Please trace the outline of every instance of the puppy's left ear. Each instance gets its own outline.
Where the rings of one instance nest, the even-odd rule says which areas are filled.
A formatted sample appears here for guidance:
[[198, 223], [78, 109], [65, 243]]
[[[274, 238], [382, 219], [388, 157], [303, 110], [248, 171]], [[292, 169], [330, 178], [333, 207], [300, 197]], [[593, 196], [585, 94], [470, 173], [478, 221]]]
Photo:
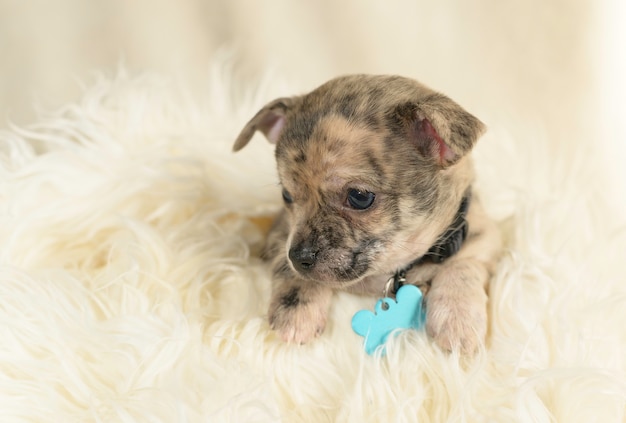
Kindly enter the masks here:
[[250, 140], [256, 131], [260, 130], [271, 143], [276, 143], [285, 124], [287, 112], [293, 104], [294, 98], [278, 98], [264, 106], [244, 127], [237, 138], [233, 146], [235, 152], [243, 148]]
[[423, 156], [434, 161], [438, 166], [445, 168], [455, 163], [472, 149], [478, 139], [485, 131], [486, 127], [481, 121], [466, 111], [456, 103], [442, 94], [434, 93], [418, 101], [406, 103], [397, 106], [394, 110], [394, 116], [408, 133], [409, 139]]

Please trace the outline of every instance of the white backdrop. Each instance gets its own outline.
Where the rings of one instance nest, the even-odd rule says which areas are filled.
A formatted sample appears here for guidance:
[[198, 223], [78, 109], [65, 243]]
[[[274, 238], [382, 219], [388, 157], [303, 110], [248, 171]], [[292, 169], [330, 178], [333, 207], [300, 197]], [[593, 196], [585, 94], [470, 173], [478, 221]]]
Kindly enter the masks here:
[[[134, 71], [151, 71], [177, 75], [193, 88], [200, 89], [206, 82], [209, 64], [217, 50], [231, 49], [241, 78], [255, 78], [269, 67], [305, 90], [337, 74], [353, 72], [396, 73], [414, 77], [454, 97], [487, 121], [513, 126], [527, 125], [538, 126], [562, 149], [590, 141], [598, 153], [606, 154], [612, 181], [626, 179], [621, 162], [626, 161], [625, 128], [620, 101], [625, 97], [626, 50], [625, 7], [620, 0], [559, 0], [504, 3], [496, 0], [456, 1], [397, 0], [389, 2], [353, 0], [338, 2], [327, 0], [311, 2], [235, 0], [118, 0], [102, 1], [60, 0], [0, 0], [0, 127], [9, 121], [23, 123], [34, 120], [33, 99], [46, 106], [56, 106], [80, 96], [80, 80], [89, 84], [91, 71], [112, 71], [121, 63]], [[626, 195], [618, 195], [612, 200], [626, 207]]]

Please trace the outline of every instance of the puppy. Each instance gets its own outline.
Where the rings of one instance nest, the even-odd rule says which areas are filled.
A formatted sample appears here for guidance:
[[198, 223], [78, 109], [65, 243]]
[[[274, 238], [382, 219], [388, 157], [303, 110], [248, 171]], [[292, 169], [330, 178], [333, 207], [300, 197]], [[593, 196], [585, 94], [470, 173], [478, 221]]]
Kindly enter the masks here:
[[484, 124], [448, 98], [413, 80], [397, 76], [352, 75], [333, 79], [306, 95], [277, 99], [267, 104], [244, 127], [234, 145], [235, 152], [244, 147], [258, 129], [275, 147], [275, 154], [285, 207], [269, 233], [265, 254], [271, 262], [273, 277], [272, 297], [268, 315], [271, 327], [287, 342], [305, 343], [320, 335], [325, 328], [333, 292], [337, 289], [378, 296], [392, 295], [403, 282], [418, 285], [425, 295], [426, 331], [442, 349], [473, 353], [484, 341], [487, 329], [487, 284], [498, 256], [500, 241], [496, 226], [485, 214], [471, 188], [474, 175], [469, 153], [484, 130]]

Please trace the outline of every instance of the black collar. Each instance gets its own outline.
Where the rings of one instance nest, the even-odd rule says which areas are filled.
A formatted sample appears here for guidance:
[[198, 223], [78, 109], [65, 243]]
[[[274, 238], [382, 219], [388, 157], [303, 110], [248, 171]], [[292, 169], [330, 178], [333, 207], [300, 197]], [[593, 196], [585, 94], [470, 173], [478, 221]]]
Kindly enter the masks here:
[[466, 217], [468, 211], [471, 198], [471, 192], [469, 191], [463, 198], [453, 221], [425, 254], [412, 262], [402, 269], [397, 271], [391, 279], [386, 283], [384, 296], [388, 296], [389, 293], [395, 294], [400, 287], [406, 282], [406, 273], [415, 266], [419, 264], [430, 263], [441, 263], [458, 252], [461, 248], [467, 236], [468, 230], [468, 224]]

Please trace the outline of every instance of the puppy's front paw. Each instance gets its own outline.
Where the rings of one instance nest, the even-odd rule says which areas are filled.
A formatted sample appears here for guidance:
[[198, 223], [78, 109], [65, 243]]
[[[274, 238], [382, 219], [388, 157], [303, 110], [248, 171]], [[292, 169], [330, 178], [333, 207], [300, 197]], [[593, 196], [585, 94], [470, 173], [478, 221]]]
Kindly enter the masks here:
[[272, 300], [269, 312], [269, 322], [272, 329], [276, 331], [283, 341], [290, 343], [300, 344], [304, 344], [319, 336], [324, 331], [326, 324], [329, 304], [324, 298], [320, 301], [305, 300], [300, 298], [297, 289], [291, 291]]
[[427, 307], [426, 330], [429, 336], [433, 338], [439, 347], [447, 351], [460, 350], [463, 354], [470, 355], [476, 352], [480, 345], [484, 343], [487, 329], [487, 322], [486, 301], [460, 298], [454, 295], [449, 295], [444, 292], [439, 293], [432, 290], [427, 298]]

